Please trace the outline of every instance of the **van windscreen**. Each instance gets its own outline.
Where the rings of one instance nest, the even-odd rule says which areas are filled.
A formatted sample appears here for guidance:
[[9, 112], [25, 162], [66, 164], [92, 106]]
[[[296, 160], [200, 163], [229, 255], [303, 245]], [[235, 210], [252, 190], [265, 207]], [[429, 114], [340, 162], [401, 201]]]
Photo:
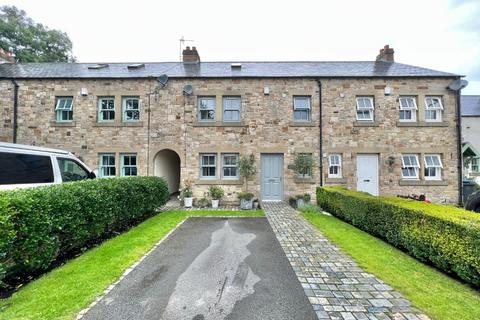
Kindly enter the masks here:
[[13, 184], [23, 184], [46, 183], [50, 183], [54, 182], [54, 178], [51, 160], [51, 158], [47, 156], [0, 152], [0, 185]]

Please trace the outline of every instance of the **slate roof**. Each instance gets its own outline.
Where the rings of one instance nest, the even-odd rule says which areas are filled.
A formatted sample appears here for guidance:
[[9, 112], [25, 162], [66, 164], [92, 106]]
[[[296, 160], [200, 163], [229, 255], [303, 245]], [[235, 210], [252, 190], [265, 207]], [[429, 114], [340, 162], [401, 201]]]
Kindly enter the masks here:
[[173, 78], [246, 78], [305, 77], [364, 77], [368, 78], [375, 77], [458, 77], [459, 75], [393, 62], [382, 61], [334, 62], [321, 61], [323, 62], [239, 62], [243, 65], [238, 70], [232, 69], [231, 64], [236, 62], [212, 62], [190, 63], [169, 62], [145, 63], [143, 67], [135, 69], [126, 68], [132, 63], [110, 63], [107, 68], [95, 69], [88, 68], [97, 64], [95, 63], [34, 63], [0, 64], [0, 78], [63, 78], [142, 78], [157, 77], [164, 73]]
[[479, 116], [480, 118], [480, 95], [462, 95], [461, 98], [461, 112], [462, 116]]

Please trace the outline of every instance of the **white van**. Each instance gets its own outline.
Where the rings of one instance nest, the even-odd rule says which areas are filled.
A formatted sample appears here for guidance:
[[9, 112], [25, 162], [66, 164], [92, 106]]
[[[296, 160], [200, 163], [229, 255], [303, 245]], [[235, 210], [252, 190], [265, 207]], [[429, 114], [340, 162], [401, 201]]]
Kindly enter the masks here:
[[0, 142], [0, 190], [32, 187], [95, 178], [95, 174], [81, 161], [68, 151], [16, 144]]

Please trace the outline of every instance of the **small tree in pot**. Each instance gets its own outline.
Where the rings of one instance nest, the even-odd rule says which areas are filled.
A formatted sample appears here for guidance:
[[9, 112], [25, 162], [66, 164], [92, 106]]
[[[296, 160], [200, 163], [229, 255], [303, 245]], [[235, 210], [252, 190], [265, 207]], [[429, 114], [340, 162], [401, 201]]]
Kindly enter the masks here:
[[254, 154], [249, 154], [251, 155], [242, 157], [239, 161], [239, 169], [240, 175], [244, 178], [245, 184], [245, 192], [239, 193], [238, 197], [240, 200], [240, 205], [241, 209], [252, 209], [253, 205], [253, 197], [254, 197], [253, 193], [248, 192], [248, 180], [256, 174], [255, 159]]
[[[300, 153], [295, 155], [293, 169], [296, 174], [298, 178], [309, 178], [312, 176], [313, 162], [313, 158], [311, 154]], [[304, 194], [296, 196], [297, 206], [298, 207], [304, 206], [305, 202], [310, 202], [310, 196], [305, 192], [305, 188], [303, 188]]]
[[191, 208], [193, 205], [193, 195], [192, 184], [193, 184], [191, 180], [185, 180], [183, 189], [181, 189], [181, 193], [183, 197], [184, 203], [184, 207]]
[[221, 187], [217, 186], [212, 186], [209, 188], [209, 192], [212, 199], [212, 208], [218, 208], [220, 199], [224, 196], [224, 191]]

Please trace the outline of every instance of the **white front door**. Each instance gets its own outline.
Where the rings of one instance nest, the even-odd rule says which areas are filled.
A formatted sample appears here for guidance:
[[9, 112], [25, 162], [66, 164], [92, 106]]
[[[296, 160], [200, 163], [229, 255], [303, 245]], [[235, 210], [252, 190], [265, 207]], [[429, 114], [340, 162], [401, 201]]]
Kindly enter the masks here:
[[363, 155], [357, 155], [357, 190], [367, 192], [373, 195], [379, 195], [378, 162], [378, 155], [373, 154]]

